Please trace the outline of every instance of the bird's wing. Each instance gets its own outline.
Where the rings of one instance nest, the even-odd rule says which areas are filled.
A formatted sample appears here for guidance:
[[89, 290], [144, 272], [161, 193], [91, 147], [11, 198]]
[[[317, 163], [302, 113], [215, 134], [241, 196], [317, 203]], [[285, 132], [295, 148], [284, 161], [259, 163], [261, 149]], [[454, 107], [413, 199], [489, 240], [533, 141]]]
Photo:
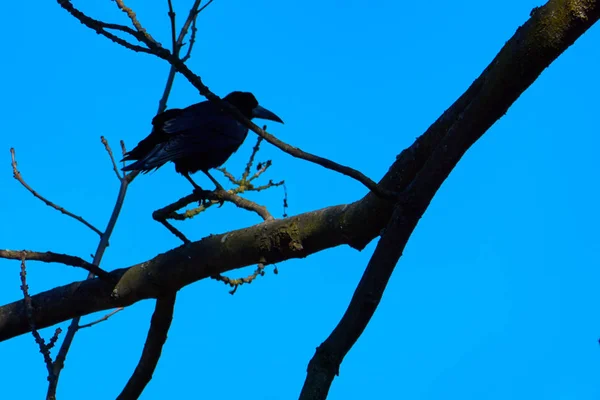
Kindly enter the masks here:
[[153, 118], [152, 123], [154, 127], [151, 133], [145, 138], [140, 141], [133, 149], [126, 153], [122, 161], [137, 160], [142, 160], [150, 154], [156, 146], [165, 142], [169, 139], [169, 135], [159, 128], [166, 121], [171, 120], [184, 112], [182, 109], [170, 109], [158, 114]]
[[178, 125], [185, 130], [171, 131], [166, 133], [172, 133], [167, 141], [156, 146], [148, 155], [144, 160], [144, 168], [156, 168], [167, 162], [196, 154], [206, 153], [233, 152], [241, 145], [247, 134], [248, 130], [242, 125], [235, 120], [228, 116], [215, 116], [203, 119], [201, 124], [196, 119], [192, 125]]
[[197, 131], [202, 129], [214, 119], [220, 117], [225, 116], [224, 112], [211, 102], [206, 101], [189, 106], [177, 113], [167, 114], [155, 117], [153, 121], [154, 126], [170, 135], [183, 134], [192, 131]]

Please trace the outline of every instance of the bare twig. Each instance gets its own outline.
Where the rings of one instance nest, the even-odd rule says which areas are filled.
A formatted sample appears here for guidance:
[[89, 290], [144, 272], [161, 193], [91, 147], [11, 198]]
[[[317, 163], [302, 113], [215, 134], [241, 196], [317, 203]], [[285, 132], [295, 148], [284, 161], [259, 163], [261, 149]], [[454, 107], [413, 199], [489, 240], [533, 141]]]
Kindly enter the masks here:
[[109, 282], [112, 282], [108, 272], [105, 271], [97, 266], [86, 261], [78, 257], [69, 255], [50, 252], [37, 252], [25, 250], [21, 251], [9, 250], [0, 250], [0, 258], [16, 260], [22, 259], [50, 263], [59, 263], [70, 266], [81, 268], [98, 277]]
[[[210, 1], [204, 6], [200, 9], [201, 0], [195, 0], [189, 12], [185, 22], [180, 31], [177, 41], [177, 52], [181, 49], [186, 36], [191, 25], [197, 18], [197, 17], [202, 10], [207, 8], [205, 7], [213, 1]], [[188, 53], [192, 51], [188, 49]]]
[[140, 42], [144, 43], [145, 38], [141, 33], [137, 32], [132, 29], [125, 26], [114, 24], [107, 24], [89, 17], [74, 7], [69, 0], [57, 0], [58, 4], [76, 18], [82, 23], [98, 33], [106, 37], [110, 40], [124, 47], [136, 52], [141, 52], [150, 54], [154, 54], [154, 52], [148, 48], [133, 44], [105, 30], [107, 29], [116, 29], [128, 33], [136, 38]]
[[219, 168], [215, 168], [222, 173], [230, 182], [231, 183], [235, 185], [239, 185], [240, 183], [234, 176], [234, 175], [227, 171], [225, 167], [217, 167]]
[[[181, 29], [176, 41], [173, 44], [172, 53], [178, 55], [186, 35], [191, 24], [194, 23], [195, 27], [195, 21], [199, 13], [198, 7], [200, 6], [201, 0], [195, 0], [195, 1], [191, 8], [188, 16], [184, 24]], [[174, 66], [171, 66], [162, 96], [159, 102], [157, 114], [161, 113], [167, 109], [167, 100], [170, 94], [174, 80], [177, 71]], [[192, 42], [190, 42], [190, 47], [186, 56], [187, 58], [191, 57], [191, 52]], [[173, 10], [172, 28], [172, 35], [174, 32], [174, 12]], [[173, 9], [170, 1], [169, 3], [169, 13]]]
[[81, 217], [74, 214], [70, 212], [64, 208], [52, 202], [44, 197], [38, 193], [31, 187], [25, 182], [20, 172], [17, 167], [16, 155], [15, 154], [15, 148], [10, 149], [12, 161], [13, 175], [16, 180], [20, 182], [22, 186], [26, 188], [30, 193], [43, 202], [47, 205], [72, 218], [77, 220], [101, 236], [102, 236], [102, 232], [91, 224]]
[[138, 19], [134, 11], [130, 8], [125, 5], [123, 0], [114, 0], [120, 10], [124, 12], [129, 18], [136, 29], [143, 37], [142, 41], [150, 48], [154, 46], [161, 47], [160, 43], [157, 42], [147, 31], [141, 24]]
[[[99, 266], [108, 245], [109, 239], [111, 236], [121, 211], [130, 181], [129, 175], [122, 178], [116, 202], [104, 233], [102, 234], [94, 256], [92, 265]], [[72, 319], [53, 366], [53, 379], [49, 379], [48, 393], [46, 398], [55, 398], [56, 391], [61, 372], [64, 367], [66, 356], [71, 346], [75, 336], [79, 328], [81, 316]], [[93, 275], [88, 273], [87, 280], [91, 279]]]
[[[186, 62], [191, 56], [192, 51], [195, 43], [197, 30], [196, 25], [197, 18], [200, 13], [213, 2], [213, 0], [209, 0], [205, 5], [198, 9], [195, 15], [192, 20], [191, 27], [191, 34], [189, 43], [187, 51], [185, 55], [182, 59], [183, 62]], [[179, 47], [183, 47], [183, 42], [181, 42]], [[192, 10], [194, 10], [193, 6]]]
[[176, 228], [169, 222], [163, 219], [162, 220], [158, 220], [158, 222], [160, 222], [164, 226], [173, 234], [178, 238], [183, 241], [184, 244], [188, 244], [192, 242], [180, 231]]
[[248, 180], [248, 182], [251, 182], [259, 177], [265, 172], [266, 172], [268, 168], [272, 166], [272, 161], [270, 160], [265, 161], [267, 162], [262, 162], [258, 164], [257, 168], [257, 172], [251, 176]]
[[283, 183], [284, 196], [283, 201], [283, 218], [287, 218], [288, 217], [287, 213], [288, 205], [288, 198], [287, 189], [285, 185], [285, 183]]
[[250, 188], [245, 190], [250, 191], [254, 191], [258, 192], [269, 189], [273, 187], [276, 187], [281, 186], [285, 184], [285, 181], [273, 182], [271, 179], [267, 184], [259, 186], [253, 186]]
[[176, 294], [173, 293], [157, 299], [154, 313], [151, 320], [151, 324], [141, 357], [135, 370], [122, 392], [117, 398], [119, 400], [137, 399], [151, 379], [154, 371], [159, 360], [164, 345], [167, 339], [167, 335], [172, 321], [176, 298]]
[[[21, 284], [21, 289], [23, 294], [27, 316], [31, 332], [35, 340], [39, 347], [40, 352], [43, 356], [46, 367], [50, 378], [53, 372], [52, 365], [53, 367], [53, 361], [50, 354], [49, 347], [39, 333], [35, 325], [31, 298], [28, 291], [28, 287], [26, 277], [26, 259], [24, 256], [21, 260], [21, 268], [20, 272]], [[56, 333], [55, 336], [59, 336]]]
[[114, 171], [118, 179], [121, 180], [122, 178], [113, 155], [112, 150], [109, 145], [108, 141], [106, 140], [104, 136], [101, 136], [101, 141], [105, 148], [110, 158], [113, 168]]
[[172, 0], [168, 0], [168, 9], [169, 7], [168, 15], [170, 19], [171, 30], [172, 44], [172, 50], [174, 54], [177, 50], [177, 45], [176, 24], [176, 14], [173, 9]]
[[214, 199], [209, 194], [209, 199], [216, 203], [222, 200], [227, 201], [235, 205], [239, 208], [254, 212], [266, 221], [274, 219], [265, 206], [260, 205], [254, 202], [241, 197], [237, 195], [231, 191], [227, 191], [219, 190], [214, 193]]
[[78, 329], [82, 329], [91, 327], [99, 323], [107, 320], [114, 315], [119, 312], [125, 309], [123, 308], [125, 307], [120, 307], [116, 309], [105, 315], [101, 318], [93, 322], [78, 326]]
[[236, 292], [238, 287], [246, 283], [251, 284], [259, 275], [264, 277], [264, 270], [265, 266], [263, 261], [257, 265], [257, 269], [250, 275], [246, 277], [242, 278], [233, 279], [222, 275], [215, 275], [211, 276], [211, 280], [212, 279], [222, 282], [229, 286], [233, 288], [229, 293], [233, 296]]
[[[214, 192], [207, 192], [202, 195], [193, 193], [182, 198], [173, 203], [153, 212], [153, 218], [160, 222], [167, 219], [184, 220], [192, 217], [205, 210], [213, 204], [219, 203], [221, 201], [227, 201], [243, 209], [254, 212], [260, 216], [264, 220], [269, 220], [274, 219], [265, 207], [249, 200], [243, 198], [235, 194], [235, 190], [225, 191], [218, 190]], [[189, 213], [179, 214], [176, 211], [192, 203], [203, 199], [201, 197], [210, 201], [209, 203], [206, 203]]]
[[[241, 181], [245, 181], [248, 177], [249, 175], [254, 162], [255, 157], [258, 152], [260, 148], [260, 145], [264, 139], [260, 136], [259, 136], [255, 145], [253, 148], [251, 155], [242, 175]], [[266, 130], [267, 126], [265, 124], [262, 129]]]
[[197, 17], [192, 20], [191, 28], [191, 32], [190, 39], [187, 51], [183, 58], [182, 59], [183, 62], [185, 62], [191, 58], [191, 56], [196, 39], [197, 30], [196, 25]]
[[47, 346], [48, 350], [52, 349], [55, 345], [59, 338], [59, 336], [62, 332], [62, 329], [59, 327], [57, 327]]

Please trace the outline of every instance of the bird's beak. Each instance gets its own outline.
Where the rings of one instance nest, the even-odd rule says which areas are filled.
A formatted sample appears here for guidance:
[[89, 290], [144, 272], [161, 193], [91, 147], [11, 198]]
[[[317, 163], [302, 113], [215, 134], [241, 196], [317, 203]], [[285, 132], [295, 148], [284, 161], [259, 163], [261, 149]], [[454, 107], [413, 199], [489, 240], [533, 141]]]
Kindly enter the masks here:
[[270, 111], [259, 105], [253, 109], [252, 113], [252, 117], [255, 118], [264, 119], [273, 121], [278, 122], [283, 124], [284, 123], [277, 115]]

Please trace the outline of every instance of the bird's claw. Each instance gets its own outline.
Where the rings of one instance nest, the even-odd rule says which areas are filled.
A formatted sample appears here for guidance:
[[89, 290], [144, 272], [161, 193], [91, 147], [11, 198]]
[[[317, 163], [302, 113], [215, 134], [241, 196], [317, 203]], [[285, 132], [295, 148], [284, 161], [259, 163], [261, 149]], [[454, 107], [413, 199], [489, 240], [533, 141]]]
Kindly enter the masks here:
[[208, 195], [212, 193], [211, 191], [204, 190], [198, 187], [194, 189], [193, 194], [197, 196], [199, 198], [198, 203], [201, 206], [206, 206], [211, 201], [208, 199]]
[[219, 194], [225, 192], [224, 189], [220, 188], [217, 188], [213, 193], [214, 193], [218, 200], [219, 205], [218, 208], [221, 208], [223, 205], [225, 201], [223, 197]]
[[210, 205], [212, 200], [216, 200], [220, 206], [217, 207], [221, 208], [225, 201], [223, 197], [219, 195], [222, 190], [224, 193], [224, 189], [218, 189], [218, 188], [213, 191], [204, 190], [200, 188], [195, 188], [193, 192], [199, 199], [198, 204], [206, 207]]

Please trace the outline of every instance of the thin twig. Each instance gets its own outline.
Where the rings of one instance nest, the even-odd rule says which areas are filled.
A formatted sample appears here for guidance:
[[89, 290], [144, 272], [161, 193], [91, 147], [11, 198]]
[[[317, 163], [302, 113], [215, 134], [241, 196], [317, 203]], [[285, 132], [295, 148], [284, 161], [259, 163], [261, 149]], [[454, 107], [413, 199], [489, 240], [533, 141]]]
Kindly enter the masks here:
[[[195, 14], [191, 20], [191, 33], [190, 40], [187, 51], [185, 55], [182, 59], [183, 62], [186, 62], [191, 56], [192, 51], [195, 43], [197, 30], [196, 25], [197, 18], [200, 13], [213, 2], [213, 0], [209, 0], [206, 4], [199, 9], [197, 9], [199, 7], [195, 4], [192, 10], [196, 9], [198, 10], [195, 13]], [[183, 47], [183, 42], [179, 43], [181, 49], [182, 45]], [[198, 1], [198, 6], [200, 3]], [[190, 16], [192, 15], [190, 12]]]
[[37, 330], [34, 320], [32, 301], [28, 291], [28, 287], [26, 277], [26, 259], [24, 256], [21, 261], [21, 268], [20, 272], [21, 284], [21, 288], [24, 298], [26, 312], [31, 332], [35, 340], [39, 347], [40, 352], [43, 356], [46, 367], [50, 378], [53, 372], [53, 363], [48, 346]]
[[[167, 219], [184, 220], [191, 217], [193, 215], [187, 215], [177, 214], [176, 211], [190, 204], [204, 199], [208, 200], [214, 204], [224, 201], [230, 202], [240, 208], [254, 212], [265, 220], [270, 220], [274, 219], [265, 207], [256, 203], [239, 196], [232, 191], [224, 191], [218, 190], [214, 192], [207, 192], [201, 195], [193, 193], [182, 198], [173, 203], [153, 212], [153, 218], [160, 222]], [[198, 208], [203, 208], [199, 212], [204, 211], [212, 203], [207, 203]], [[198, 212], [192, 214], [196, 215]]]
[[125, 309], [123, 308], [125, 307], [120, 307], [105, 315], [101, 318], [93, 322], [78, 326], [78, 329], [82, 329], [91, 327], [99, 323], [107, 320], [114, 315], [119, 312]]
[[240, 181], [235, 178], [234, 175], [227, 171], [228, 170], [224, 167], [215, 168], [222, 173], [232, 184], [236, 185], [240, 185]]
[[[201, 0], [195, 0], [195, 1], [191, 8], [188, 16], [180, 31], [179, 36], [173, 46], [172, 53], [178, 55], [190, 25], [196, 18], [198, 14], [197, 8], [200, 6]], [[171, 66], [163, 92], [163, 94], [159, 102], [157, 114], [159, 114], [165, 111], [167, 107], [167, 101], [170, 95], [174, 81], [175, 76], [177, 71], [174, 66]], [[188, 49], [188, 53], [191, 57], [191, 49]], [[172, 5], [169, 1], [169, 8], [172, 9]], [[172, 27], [174, 26], [174, 22], [172, 22]]]
[[259, 163], [257, 167], [257, 171], [253, 176], [248, 179], [248, 182], [251, 182], [259, 177], [265, 172], [266, 172], [268, 168], [272, 165], [272, 161], [271, 160], [267, 160], [267, 161], [263, 163]]
[[172, 52], [176, 55], [177, 47], [176, 22], [176, 15], [173, 8], [172, 1], [173, 0], [168, 0], [168, 9], [169, 7], [168, 15], [170, 19], [171, 30], [172, 42]]
[[69, 0], [57, 0], [58, 4], [64, 9], [76, 18], [83, 24], [95, 31], [96, 33], [101, 34], [110, 40], [124, 47], [136, 52], [141, 52], [150, 54], [154, 54], [156, 51], [137, 45], [133, 44], [105, 30], [108, 29], [115, 29], [123, 31], [132, 35], [139, 41], [143, 43], [145, 39], [143, 35], [135, 31], [130, 28], [115, 24], [107, 24], [89, 17], [74, 7]]
[[191, 57], [192, 52], [196, 39], [197, 30], [196, 25], [197, 17], [192, 20], [191, 28], [191, 32], [190, 39], [187, 51], [182, 60], [184, 62], [188, 61]]
[[15, 154], [15, 148], [10, 149], [12, 159], [13, 177], [34, 196], [39, 199], [47, 205], [70, 217], [75, 219], [83, 224], [95, 232], [102, 237], [102, 232], [91, 224], [81, 217], [74, 214], [70, 212], [64, 208], [52, 202], [41, 195], [25, 182], [20, 172], [17, 167], [16, 155]]
[[173, 234], [178, 238], [185, 244], [190, 244], [191, 242], [184, 234], [167, 221], [163, 219], [162, 220], [158, 220], [158, 223], [159, 222], [164, 226]]
[[122, 11], [127, 15], [138, 32], [144, 36], [145, 40], [142, 41], [147, 44], [150, 48], [152, 47], [149, 43], [155, 46], [161, 47], [160, 43], [157, 42], [147, 31], [141, 24], [137, 18], [135, 12], [124, 4], [123, 0], [114, 0], [118, 7]]
[[39, 252], [24, 250], [20, 251], [10, 250], [0, 250], [0, 258], [16, 260], [22, 259], [50, 263], [59, 263], [70, 266], [81, 268], [96, 276], [108, 282], [112, 282], [110, 274], [97, 266], [86, 261], [78, 257], [69, 255], [50, 252]]
[[62, 329], [59, 327], [57, 327], [47, 346], [48, 350], [52, 349], [55, 345], [59, 338], [59, 336], [62, 332]]
[[104, 136], [101, 136], [101, 141], [105, 148], [110, 158], [113, 168], [114, 171], [118, 179], [121, 180], [122, 178], [113, 155], [112, 150], [109, 145], [108, 141], [106, 140]]
[[287, 218], [288, 217], [287, 210], [289, 206], [288, 205], [288, 196], [287, 189], [285, 183], [283, 183], [284, 196], [283, 201], [283, 212], [282, 216], [283, 218]]
[[225, 284], [233, 288], [229, 293], [233, 296], [236, 292], [238, 287], [246, 283], [249, 284], [253, 282], [259, 275], [264, 277], [264, 270], [265, 266], [263, 261], [258, 264], [256, 270], [250, 275], [246, 277], [233, 279], [222, 275], [214, 275], [209, 278], [225, 283]]
[[[259, 136], [255, 145], [253, 148], [251, 155], [247, 164], [244, 170], [241, 181], [245, 181], [246, 180], [250, 173], [251, 168], [254, 162], [255, 157], [260, 148], [260, 144], [265, 139]], [[266, 125], [262, 128], [266, 130]]]
[[272, 180], [268, 180], [270, 181], [265, 185], [257, 186], [253, 186], [249, 189], [246, 190], [250, 191], [254, 191], [258, 192], [269, 189], [273, 187], [276, 187], [284, 185], [285, 181], [273, 182]]
[[[109, 239], [111, 236], [121, 211], [130, 181], [129, 175], [122, 178], [117, 199], [105, 231], [100, 240], [93, 258], [92, 265], [99, 266], [108, 245]], [[72, 319], [63, 342], [60, 348], [53, 367], [53, 379], [49, 379], [49, 382], [47, 398], [56, 398], [56, 391], [61, 372], [64, 367], [66, 356], [71, 346], [79, 327], [81, 316]], [[88, 273], [87, 280], [91, 279], [93, 275]]]
[[199, 9], [202, 0], [195, 0], [189, 12], [185, 22], [180, 31], [177, 41], [177, 46], [178, 52], [182, 46], [190, 26], [200, 13], [207, 5], [211, 3], [211, 1], [201, 9]]

